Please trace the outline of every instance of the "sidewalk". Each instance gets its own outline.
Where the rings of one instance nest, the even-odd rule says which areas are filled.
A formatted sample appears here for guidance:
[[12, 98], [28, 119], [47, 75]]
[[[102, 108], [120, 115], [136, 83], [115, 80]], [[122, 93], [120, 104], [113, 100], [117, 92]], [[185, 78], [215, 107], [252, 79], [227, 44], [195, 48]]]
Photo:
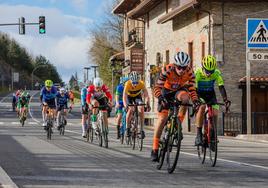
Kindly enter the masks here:
[[[219, 136], [222, 138], [226, 139], [241, 140], [253, 142], [267, 143], [268, 145], [268, 134], [263, 134], [247, 135], [242, 135], [242, 134], [235, 137], [229, 136]], [[115, 119], [115, 117], [111, 117], [110, 119], [109, 117], [109, 123], [114, 126], [115, 126], [116, 117]], [[144, 126], [144, 129], [153, 131], [154, 130], [154, 126]], [[184, 132], [184, 134], [193, 135], [195, 135], [195, 133], [189, 132]]]

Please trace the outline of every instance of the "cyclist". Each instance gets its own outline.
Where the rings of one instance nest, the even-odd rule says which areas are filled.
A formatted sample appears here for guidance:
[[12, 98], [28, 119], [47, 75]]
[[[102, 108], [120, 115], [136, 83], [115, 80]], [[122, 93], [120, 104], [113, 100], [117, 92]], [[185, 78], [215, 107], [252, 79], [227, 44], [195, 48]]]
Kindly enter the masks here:
[[121, 138], [120, 137], [120, 124], [122, 123], [120, 123], [122, 119], [123, 105], [123, 97], [124, 85], [127, 80], [128, 82], [128, 78], [126, 77], [120, 77], [120, 81], [119, 84], [116, 89], [116, 108], [117, 120], [116, 118], [117, 126], [117, 139]]
[[[93, 129], [97, 132], [97, 117], [98, 109], [91, 107], [96, 107], [108, 105], [111, 106], [112, 102], [112, 96], [110, 92], [108, 87], [105, 85], [103, 83], [102, 79], [98, 77], [96, 77], [95, 79], [94, 77], [93, 85], [92, 85], [88, 87], [86, 100], [89, 106], [90, 104], [92, 111], [91, 120]], [[100, 109], [104, 111], [104, 123], [107, 128], [108, 126], [108, 121], [107, 112], [107, 108], [105, 109]]]
[[17, 102], [17, 98], [15, 93], [13, 93], [12, 96], [12, 107], [13, 113], [15, 110]]
[[46, 128], [46, 118], [47, 106], [52, 109], [53, 109], [55, 118], [56, 116], [56, 109], [55, 111], [56, 105], [56, 101], [57, 89], [54, 85], [53, 87], [53, 81], [51, 80], [46, 80], [45, 82], [45, 86], [41, 89], [40, 96], [40, 101], [41, 101], [43, 106], [42, 110], [43, 126], [45, 130]]
[[60, 121], [59, 117], [60, 119], [60, 115], [62, 108], [64, 111], [64, 115], [63, 115], [65, 120], [64, 125], [68, 124], [67, 123], [67, 117], [66, 119], [67, 114], [68, 104], [69, 97], [64, 88], [60, 88], [59, 91], [56, 96], [57, 108], [57, 128], [59, 131], [60, 127], [60, 122], [58, 121]]
[[18, 99], [17, 107], [18, 109], [18, 113], [21, 114], [23, 113], [22, 109], [24, 109], [26, 112], [27, 115], [28, 109], [29, 99], [31, 98], [27, 97], [30, 95], [25, 91], [21, 93], [19, 98]]
[[[154, 132], [153, 142], [153, 146], [151, 154], [151, 161], [158, 161], [158, 157], [159, 141], [165, 124], [168, 118], [169, 101], [173, 101], [176, 98], [184, 104], [189, 104], [190, 97], [196, 109], [200, 104], [194, 85], [195, 83], [195, 79], [193, 71], [191, 66], [189, 66], [190, 62], [190, 57], [187, 53], [183, 52], [179, 52], [175, 54], [173, 63], [169, 64], [162, 68], [154, 89], [154, 94], [158, 99], [158, 107], [159, 111], [157, 123]], [[187, 107], [181, 105], [178, 115], [179, 120], [182, 122], [185, 116], [186, 111]]]
[[70, 113], [72, 109], [74, 104], [74, 94], [72, 90], [69, 91], [70, 107], [69, 111]]
[[82, 137], [86, 138], [86, 131], [87, 125], [86, 121], [88, 117], [89, 111], [89, 107], [86, 101], [87, 91], [88, 88], [91, 84], [88, 80], [85, 85], [81, 90], [81, 109], [82, 119], [81, 123], [82, 129]]
[[[221, 73], [217, 68], [217, 64], [216, 59], [213, 55], [208, 55], [203, 58], [202, 63], [202, 67], [198, 68], [195, 72], [195, 76], [196, 84], [197, 91], [200, 98], [204, 103], [209, 102], [210, 103], [217, 103], [216, 94], [215, 95], [214, 85], [215, 81], [216, 81], [220, 91], [222, 97], [226, 106], [228, 106], [232, 103], [227, 99], [226, 89], [225, 91], [224, 82]], [[202, 145], [203, 141], [202, 134], [202, 129], [204, 118], [204, 114], [206, 106], [205, 104], [204, 104], [202, 105], [201, 105], [197, 113], [196, 117], [197, 135], [195, 141], [195, 145]], [[214, 119], [215, 125], [217, 125], [217, 118], [219, 107], [218, 105], [212, 105], [213, 109]]]
[[[148, 111], [150, 111], [150, 103], [149, 105], [150, 100], [147, 89], [146, 88], [144, 83], [139, 77], [136, 71], [132, 71], [129, 75], [129, 80], [125, 83], [123, 95], [123, 100], [124, 106], [127, 110], [126, 121], [127, 132], [127, 136], [130, 136], [130, 123], [134, 109], [134, 106], [128, 107], [128, 104], [137, 104], [142, 103], [143, 99], [142, 101], [143, 95], [144, 97], [145, 103], [147, 107]], [[144, 124], [144, 106], [139, 106], [138, 110], [140, 115], [141, 125], [142, 127]], [[140, 132], [142, 138], [144, 138], [145, 134], [143, 130], [142, 132]]]

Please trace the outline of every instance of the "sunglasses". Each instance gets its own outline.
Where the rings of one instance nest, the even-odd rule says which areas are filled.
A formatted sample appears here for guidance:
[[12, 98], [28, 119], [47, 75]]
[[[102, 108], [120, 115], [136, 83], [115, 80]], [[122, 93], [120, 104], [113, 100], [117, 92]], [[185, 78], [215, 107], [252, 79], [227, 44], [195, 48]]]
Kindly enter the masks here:
[[137, 82], [132, 82], [133, 85], [137, 85], [139, 83]]
[[186, 70], [188, 66], [183, 66], [185, 67], [179, 66], [177, 64], [176, 68], [179, 70]]
[[46, 87], [47, 89], [51, 89], [53, 87], [47, 86]]
[[214, 70], [206, 70], [204, 67], [203, 70], [204, 70], [206, 74], [212, 74], [216, 71]]

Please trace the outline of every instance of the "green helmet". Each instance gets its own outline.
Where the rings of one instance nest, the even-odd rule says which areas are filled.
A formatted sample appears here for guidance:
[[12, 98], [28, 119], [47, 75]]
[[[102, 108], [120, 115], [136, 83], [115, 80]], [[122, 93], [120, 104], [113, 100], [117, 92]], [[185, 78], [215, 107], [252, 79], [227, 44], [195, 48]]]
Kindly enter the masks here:
[[214, 71], [216, 69], [217, 65], [216, 59], [215, 57], [211, 55], [208, 55], [204, 57], [202, 61], [202, 67], [207, 70], [210, 71]]
[[45, 86], [48, 87], [52, 87], [53, 85], [53, 81], [51, 80], [46, 80], [45, 82]]

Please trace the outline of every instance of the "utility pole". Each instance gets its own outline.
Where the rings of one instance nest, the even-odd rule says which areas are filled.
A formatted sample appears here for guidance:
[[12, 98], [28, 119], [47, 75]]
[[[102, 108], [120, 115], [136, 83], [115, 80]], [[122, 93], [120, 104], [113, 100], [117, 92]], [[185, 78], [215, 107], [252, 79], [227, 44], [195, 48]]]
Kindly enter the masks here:
[[86, 71], [86, 82], [88, 79], [88, 70], [92, 69], [89, 67], [84, 67], [84, 68]]

